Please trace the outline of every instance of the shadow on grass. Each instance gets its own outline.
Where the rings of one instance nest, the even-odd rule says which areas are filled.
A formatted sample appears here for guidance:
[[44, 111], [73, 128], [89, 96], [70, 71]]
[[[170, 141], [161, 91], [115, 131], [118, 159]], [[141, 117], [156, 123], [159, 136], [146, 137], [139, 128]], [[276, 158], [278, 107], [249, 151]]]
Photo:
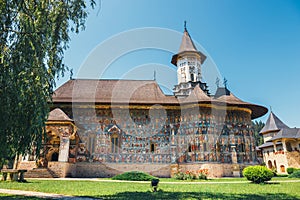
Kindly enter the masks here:
[[151, 192], [125, 192], [114, 194], [115, 195], [100, 196], [97, 198], [110, 199], [119, 199], [117, 200], [126, 199], [144, 199], [148, 200], [157, 199], [171, 199], [175, 200], [180, 199], [231, 199], [235, 200], [246, 199], [252, 200], [259, 199], [257, 200], [276, 199], [295, 200], [300, 199], [292, 195], [281, 193], [271, 194], [273, 193], [267, 193], [263, 195], [249, 194], [226, 194], [218, 193], [202, 192], [196, 193], [198, 192], [165, 192], [161, 190], [159, 190], [159, 191], [155, 193]]

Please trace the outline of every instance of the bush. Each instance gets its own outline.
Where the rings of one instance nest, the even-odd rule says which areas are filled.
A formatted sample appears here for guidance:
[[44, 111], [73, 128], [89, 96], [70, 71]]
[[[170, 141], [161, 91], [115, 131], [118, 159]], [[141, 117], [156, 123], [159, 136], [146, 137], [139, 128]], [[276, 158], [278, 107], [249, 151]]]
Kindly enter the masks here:
[[300, 178], [300, 170], [294, 170], [294, 172], [287, 177], [291, 178]]
[[180, 172], [175, 173], [173, 178], [180, 180], [191, 180], [202, 179], [207, 180], [208, 173], [208, 169], [200, 169], [196, 171], [187, 171], [183, 172], [179, 171]]
[[289, 168], [287, 168], [287, 173], [290, 174], [291, 174], [299, 169], [291, 167]]
[[266, 167], [264, 166], [248, 166], [250, 167], [246, 167], [243, 171], [243, 176], [247, 178], [247, 180], [251, 181], [255, 183], [263, 183], [267, 181], [271, 180], [274, 175], [272, 171]]
[[159, 178], [150, 175], [146, 173], [137, 171], [130, 171], [132, 172], [127, 172], [117, 175], [111, 178], [114, 180], [121, 180], [138, 181], [151, 181], [153, 179], [157, 179]]

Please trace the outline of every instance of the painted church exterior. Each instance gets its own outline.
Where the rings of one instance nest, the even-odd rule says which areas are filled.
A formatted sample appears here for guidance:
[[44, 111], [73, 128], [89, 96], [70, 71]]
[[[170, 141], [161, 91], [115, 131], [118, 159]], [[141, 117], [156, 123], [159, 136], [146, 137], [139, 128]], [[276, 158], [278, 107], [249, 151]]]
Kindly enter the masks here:
[[33, 177], [35, 173], [43, 173], [48, 170], [53, 177], [109, 177], [127, 171], [144, 171], [159, 177], [169, 177], [179, 171], [191, 171], [201, 169], [209, 169], [209, 177], [240, 176], [242, 169], [246, 166], [256, 164], [257, 160], [251, 120], [267, 114], [267, 108], [242, 101], [233, 95], [226, 86], [218, 88], [215, 94], [210, 94], [207, 84], [202, 81], [201, 67], [207, 57], [197, 49], [185, 27], [179, 52], [172, 57], [171, 63], [177, 67], [177, 75], [178, 83], [174, 87], [174, 95], [165, 95], [155, 80], [107, 80], [71, 79], [56, 90], [53, 96], [53, 102], [46, 128], [45, 144], [37, 168], [29, 155], [20, 163], [19, 168], [25, 168], [31, 170], [26, 174]]

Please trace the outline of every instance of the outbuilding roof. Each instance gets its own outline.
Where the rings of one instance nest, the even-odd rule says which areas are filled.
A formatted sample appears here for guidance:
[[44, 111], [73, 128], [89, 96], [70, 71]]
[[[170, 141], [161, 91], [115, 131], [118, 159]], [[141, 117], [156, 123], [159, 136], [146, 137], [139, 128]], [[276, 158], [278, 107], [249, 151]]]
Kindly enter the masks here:
[[280, 131], [282, 129], [288, 129], [289, 127], [285, 124], [271, 111], [271, 112], [264, 127], [263, 128], [260, 132], [262, 134], [275, 131]]
[[[259, 148], [260, 149], [261, 149], [275, 145], [272, 143], [274, 142], [267, 142], [257, 147]], [[276, 145], [281, 145], [282, 143], [281, 142], [277, 142]]]
[[298, 128], [284, 128], [282, 129], [274, 136], [268, 141], [271, 141], [283, 139], [285, 138], [286, 139], [299, 139], [300, 137], [300, 129]]

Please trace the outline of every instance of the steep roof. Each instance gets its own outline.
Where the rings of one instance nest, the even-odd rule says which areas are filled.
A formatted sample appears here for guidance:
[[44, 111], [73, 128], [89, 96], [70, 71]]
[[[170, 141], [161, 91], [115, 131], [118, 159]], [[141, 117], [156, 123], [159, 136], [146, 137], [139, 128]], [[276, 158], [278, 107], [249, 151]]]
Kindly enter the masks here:
[[212, 98], [206, 95], [200, 87], [196, 86], [188, 97], [179, 101], [175, 96], [168, 96], [163, 93], [156, 81], [150, 80], [107, 80], [99, 79], [101, 80], [81, 79], [73, 79], [68, 81], [56, 90], [52, 98], [53, 103], [93, 103], [116, 104], [155, 104], [180, 105], [180, 103], [190, 103], [203, 102], [211, 104], [224, 104], [246, 108], [250, 109], [252, 111], [251, 118], [254, 119], [263, 115], [268, 111], [265, 107], [245, 102], [239, 99], [232, 94], [220, 96], [219, 98]]
[[228, 87], [218, 87], [216, 92], [214, 96], [216, 98], [217, 98], [224, 95], [230, 95], [231, 92], [226, 88]]
[[212, 99], [208, 96], [207, 95], [199, 86], [200, 85], [196, 85], [194, 89], [192, 91], [189, 96], [183, 99], [182, 98], [182, 103], [189, 103], [194, 102], [192, 103], [203, 102], [211, 102]]
[[[263, 144], [257, 147], [260, 149], [272, 146], [274, 145], [273, 142], [267, 142]], [[281, 145], [282, 143], [281, 142], [277, 142], [276, 145]]]
[[198, 52], [198, 51], [191, 38], [191, 37], [186, 28], [185, 29], [182, 37], [182, 41], [178, 52], [192, 51]]
[[48, 120], [49, 121], [74, 121], [68, 117], [61, 109], [57, 108], [53, 110], [49, 113]]
[[300, 137], [300, 129], [298, 128], [284, 128], [282, 129], [273, 137], [268, 141], [272, 141], [285, 138], [288, 139], [299, 139]]
[[263, 129], [259, 132], [263, 134], [269, 132], [276, 131], [280, 131], [282, 129], [289, 129], [289, 127], [285, 124], [271, 111], [271, 112], [264, 127], [263, 128]]
[[173, 55], [171, 62], [172, 64], [176, 66], [177, 62], [178, 55], [183, 53], [186, 52], [194, 52], [201, 56], [201, 63], [202, 65], [206, 58], [206, 56], [204, 54], [197, 50], [197, 49], [191, 37], [186, 28], [185, 27], [184, 32], [182, 38], [182, 40], [177, 54]]
[[258, 117], [262, 116], [268, 112], [268, 109], [262, 106], [246, 102], [236, 97], [229, 89], [224, 87], [225, 88], [218, 88], [214, 97], [212, 100], [213, 101], [216, 103], [218, 102], [222, 103], [226, 103], [228, 105], [232, 105], [234, 106], [238, 105], [240, 107], [242, 107], [250, 109], [252, 111], [251, 116], [252, 119], [258, 118]]
[[175, 96], [168, 96], [164, 94], [161, 90], [159, 86], [155, 81], [149, 80], [108, 80], [74, 79], [68, 81], [56, 90], [53, 96], [53, 102], [79, 102], [112, 103], [122, 103], [153, 104], [160, 103], [177, 104], [178, 102]]

